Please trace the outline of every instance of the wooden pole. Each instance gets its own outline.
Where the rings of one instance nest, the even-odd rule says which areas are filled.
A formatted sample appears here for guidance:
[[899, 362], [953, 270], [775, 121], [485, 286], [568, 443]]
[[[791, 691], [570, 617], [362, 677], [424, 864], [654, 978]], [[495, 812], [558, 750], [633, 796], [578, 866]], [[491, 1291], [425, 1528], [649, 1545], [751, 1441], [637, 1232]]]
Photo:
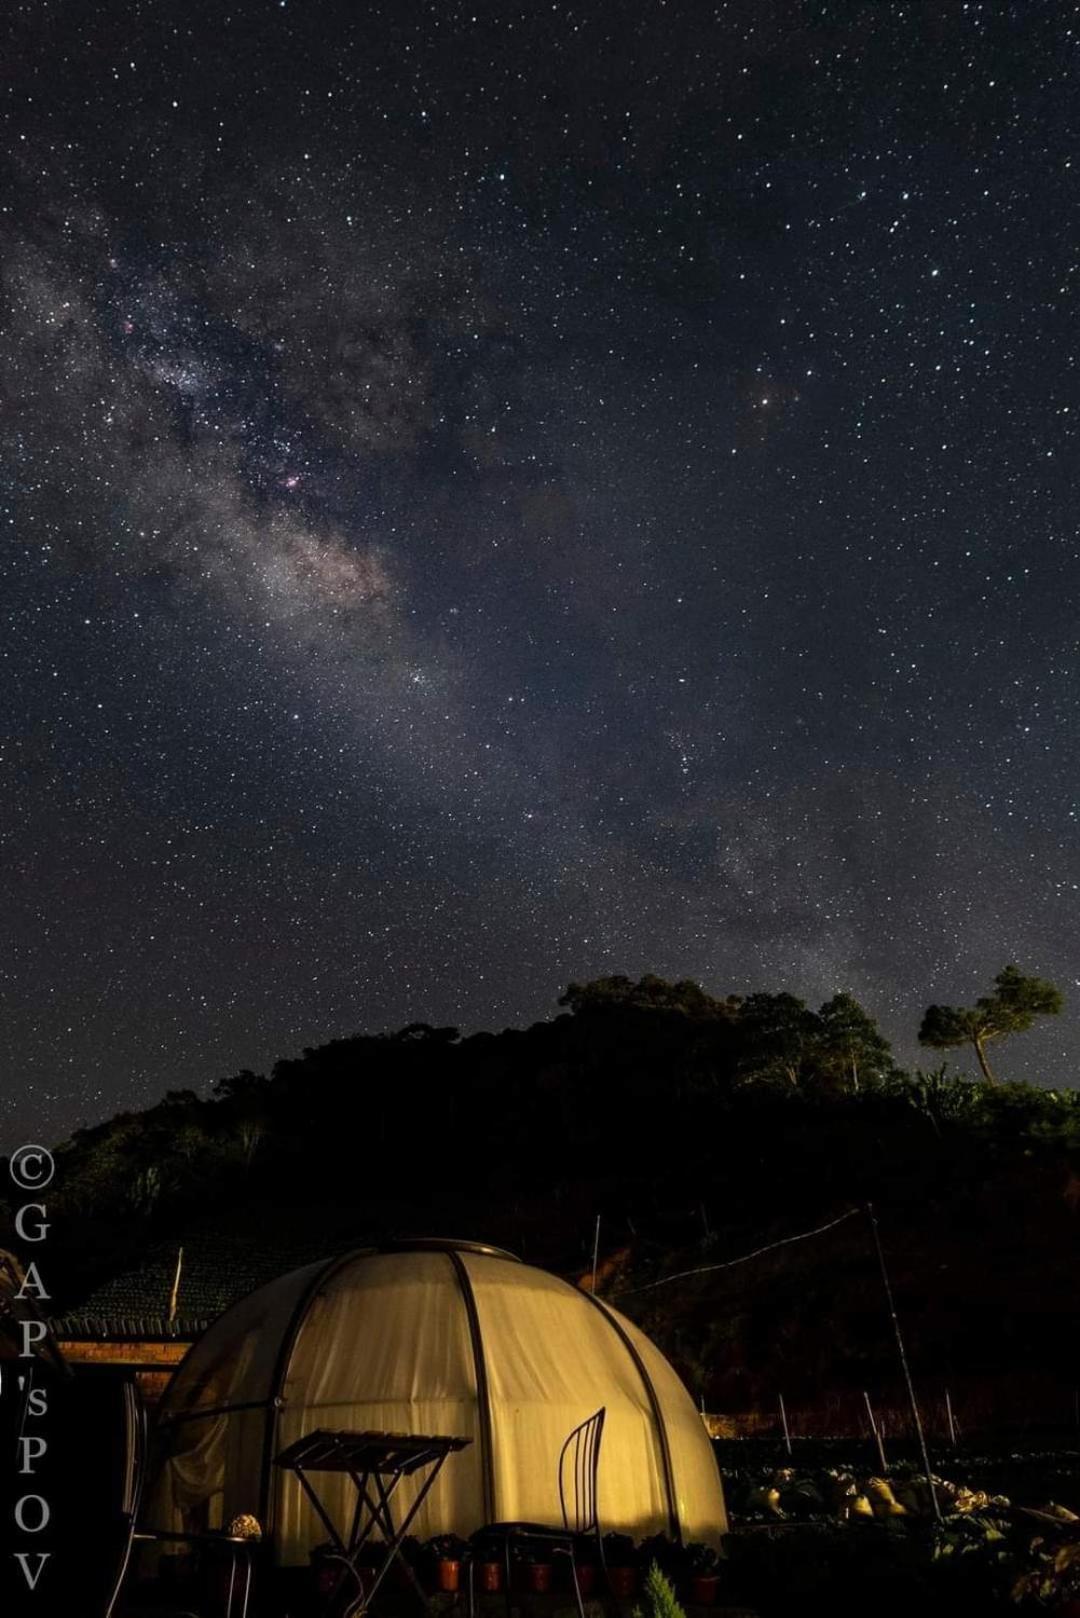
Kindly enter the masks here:
[[940, 1523], [942, 1514], [933, 1480], [923, 1427], [907, 1357], [875, 1215], [872, 1204], [867, 1203], [866, 1207], [889, 1313], [918, 1443], [935, 1519]]
[[182, 1265], [183, 1247], [181, 1246], [178, 1251], [175, 1273], [170, 1293], [167, 1318], [170, 1325], [175, 1321], [178, 1307], [178, 1299]]
[[868, 1392], [864, 1391], [863, 1396], [871, 1431], [877, 1448], [882, 1476], [887, 1471], [887, 1465], [882, 1436], [875, 1419]]
[[945, 1388], [945, 1399], [947, 1422], [951, 1444], [954, 1449], [958, 1447], [957, 1431], [949, 1389]]
[[779, 1408], [781, 1417], [783, 1433], [787, 1453], [790, 1458], [792, 1454], [792, 1447], [789, 1427], [784, 1399], [782, 1393], [779, 1396]]

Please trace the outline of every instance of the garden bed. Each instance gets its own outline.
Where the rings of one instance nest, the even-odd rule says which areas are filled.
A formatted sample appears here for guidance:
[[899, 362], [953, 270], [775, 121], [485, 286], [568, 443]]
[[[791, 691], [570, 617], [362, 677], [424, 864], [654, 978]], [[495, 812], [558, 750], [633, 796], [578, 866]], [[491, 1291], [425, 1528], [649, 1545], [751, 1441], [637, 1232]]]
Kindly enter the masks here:
[[913, 1446], [893, 1445], [884, 1471], [875, 1450], [855, 1442], [793, 1440], [791, 1457], [782, 1442], [738, 1441], [717, 1443], [732, 1523], [725, 1547], [732, 1585], [767, 1618], [803, 1608], [842, 1617], [874, 1611], [875, 1618], [918, 1612], [920, 1618], [953, 1618], [959, 1613], [1009, 1614], [1080, 1610], [1080, 1453], [1075, 1448], [950, 1450], [930, 1454], [940, 1522]]

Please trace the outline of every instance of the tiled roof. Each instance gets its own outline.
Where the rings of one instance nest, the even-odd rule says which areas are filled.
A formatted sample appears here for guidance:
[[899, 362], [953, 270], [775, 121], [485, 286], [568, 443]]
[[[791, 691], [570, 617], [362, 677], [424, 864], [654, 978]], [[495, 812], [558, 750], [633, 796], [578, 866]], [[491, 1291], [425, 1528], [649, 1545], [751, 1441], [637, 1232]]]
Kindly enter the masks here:
[[66, 1339], [186, 1340], [198, 1335], [231, 1304], [258, 1287], [295, 1268], [330, 1256], [326, 1243], [314, 1240], [261, 1240], [257, 1237], [221, 1232], [202, 1232], [184, 1237], [176, 1318], [170, 1322], [167, 1315], [177, 1262], [178, 1242], [155, 1246], [140, 1265], [108, 1280], [64, 1315], [51, 1321], [56, 1335]]

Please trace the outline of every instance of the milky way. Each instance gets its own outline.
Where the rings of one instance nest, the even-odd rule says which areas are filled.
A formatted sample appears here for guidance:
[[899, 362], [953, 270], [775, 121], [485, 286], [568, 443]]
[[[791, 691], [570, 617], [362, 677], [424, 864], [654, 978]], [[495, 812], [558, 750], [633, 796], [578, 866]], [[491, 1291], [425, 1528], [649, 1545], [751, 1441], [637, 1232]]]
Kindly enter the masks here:
[[[584, 7], [104, 4], [27, 6], [12, 17], [0, 225], [4, 549], [3, 960], [9, 1133], [62, 1131], [341, 1034], [423, 1019], [473, 1028], [548, 1016], [565, 981], [613, 971], [694, 977], [716, 992], [785, 987], [815, 1002], [843, 986], [874, 1010], [907, 1061], [924, 1004], [981, 993], [1009, 959], [1077, 990], [1077, 626], [1075, 26], [1066, 6], [768, 5]], [[1074, 1010], [1003, 1057], [1009, 1076], [1071, 1084], [1079, 1023]]]

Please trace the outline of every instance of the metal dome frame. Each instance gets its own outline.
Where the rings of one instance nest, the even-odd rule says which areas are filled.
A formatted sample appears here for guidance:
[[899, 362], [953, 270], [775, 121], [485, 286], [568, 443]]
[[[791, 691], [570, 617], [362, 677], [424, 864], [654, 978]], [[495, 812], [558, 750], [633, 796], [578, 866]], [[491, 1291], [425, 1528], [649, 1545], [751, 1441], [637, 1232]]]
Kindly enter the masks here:
[[[162, 1420], [166, 1425], [244, 1409], [265, 1411], [259, 1481], [259, 1516], [264, 1525], [269, 1523], [273, 1485], [276, 1420], [284, 1405], [284, 1386], [302, 1325], [315, 1298], [329, 1282], [356, 1261], [389, 1253], [428, 1252], [443, 1254], [454, 1274], [467, 1321], [476, 1385], [480, 1467], [485, 1519], [497, 1520], [492, 1409], [483, 1338], [474, 1291], [462, 1254], [472, 1254], [522, 1264], [519, 1256], [483, 1242], [433, 1237], [402, 1237], [355, 1248], [320, 1263], [293, 1305], [275, 1358], [269, 1392], [264, 1399], [245, 1401], [195, 1411], [163, 1412]], [[597, 1296], [564, 1282], [602, 1316], [628, 1356], [645, 1393], [657, 1438], [669, 1537], [678, 1544], [683, 1541], [671, 1451], [661, 1400], [640, 1353], [616, 1314]], [[179, 1382], [188, 1359], [199, 1345], [198, 1339], [178, 1368], [173, 1383]]]

